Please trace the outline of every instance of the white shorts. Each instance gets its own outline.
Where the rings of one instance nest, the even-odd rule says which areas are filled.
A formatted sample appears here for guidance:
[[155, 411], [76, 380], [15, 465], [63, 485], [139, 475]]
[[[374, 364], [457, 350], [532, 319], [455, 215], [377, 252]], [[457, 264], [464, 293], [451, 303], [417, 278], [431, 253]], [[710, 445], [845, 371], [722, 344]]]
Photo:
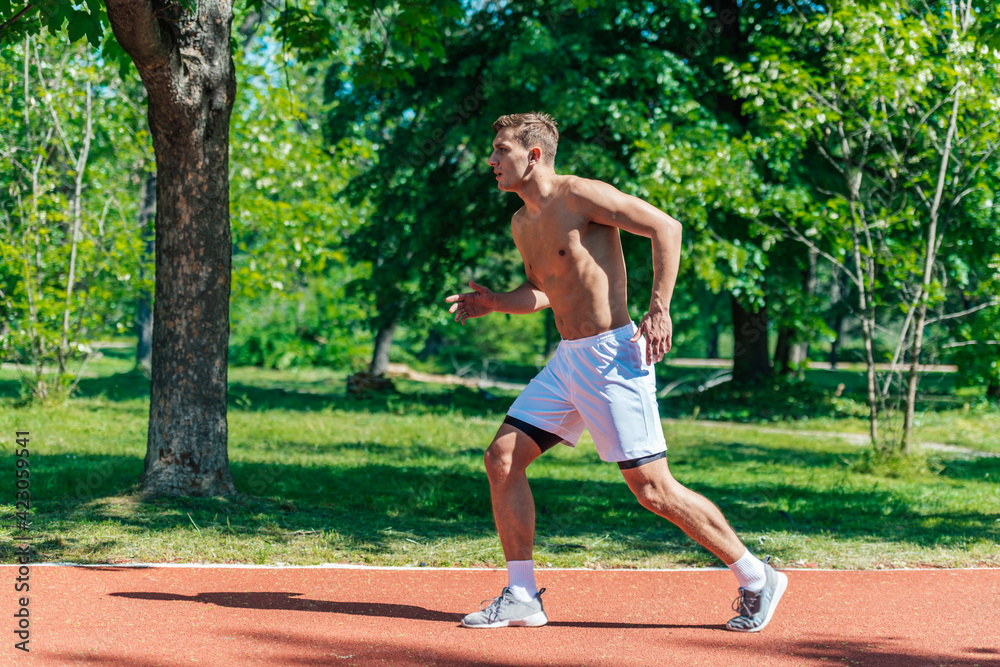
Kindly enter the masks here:
[[629, 342], [638, 327], [633, 322], [617, 329], [586, 338], [561, 341], [553, 358], [522, 392], [508, 411], [508, 415], [559, 437], [566, 445], [575, 446], [584, 428], [588, 428], [602, 460], [610, 462], [630, 462], [666, 452], [666, 446], [657, 407], [655, 378], [652, 365], [645, 363], [645, 340], [642, 336], [636, 343]]

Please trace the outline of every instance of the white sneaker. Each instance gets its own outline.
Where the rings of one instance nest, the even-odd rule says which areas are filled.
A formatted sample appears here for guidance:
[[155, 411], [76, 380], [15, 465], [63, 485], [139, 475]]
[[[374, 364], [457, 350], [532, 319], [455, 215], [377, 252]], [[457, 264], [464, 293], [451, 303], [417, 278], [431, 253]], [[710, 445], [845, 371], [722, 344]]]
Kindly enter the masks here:
[[525, 602], [518, 599], [512, 594], [509, 588], [505, 587], [500, 596], [496, 597], [485, 607], [464, 617], [461, 623], [464, 627], [473, 628], [522, 627], [536, 627], [545, 625], [548, 619], [542, 605], [541, 596], [545, 589], [539, 590], [532, 600]]

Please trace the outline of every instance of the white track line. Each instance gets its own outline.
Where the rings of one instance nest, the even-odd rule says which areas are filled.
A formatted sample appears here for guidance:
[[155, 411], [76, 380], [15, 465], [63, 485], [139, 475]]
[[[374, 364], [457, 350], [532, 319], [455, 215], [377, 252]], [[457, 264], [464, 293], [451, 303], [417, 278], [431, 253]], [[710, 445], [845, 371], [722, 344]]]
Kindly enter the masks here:
[[[48, 562], [46, 563], [29, 563], [29, 567], [72, 567], [95, 568], [189, 568], [218, 569], [332, 569], [386, 571], [451, 571], [455, 572], [476, 571], [503, 572], [505, 568], [458, 567], [382, 566], [330, 563], [317, 565], [278, 565], [187, 563], [107, 563], [103, 564], [60, 562]], [[867, 569], [780, 568], [783, 571], [812, 572], [839, 572], [843, 573], [862, 572], [937, 571], [944, 572], [987, 570], [1000, 572], [1000, 568], [988, 567], [968, 567], [966, 568], [901, 568]], [[724, 567], [705, 567], [646, 569], [636, 568], [620, 569], [608, 568], [597, 570], [590, 568], [570, 568], [536, 567], [536, 572], [558, 571], [563, 572], [686, 572], [729, 571]], [[17, 564], [0, 564], [0, 567], [17, 567]]]

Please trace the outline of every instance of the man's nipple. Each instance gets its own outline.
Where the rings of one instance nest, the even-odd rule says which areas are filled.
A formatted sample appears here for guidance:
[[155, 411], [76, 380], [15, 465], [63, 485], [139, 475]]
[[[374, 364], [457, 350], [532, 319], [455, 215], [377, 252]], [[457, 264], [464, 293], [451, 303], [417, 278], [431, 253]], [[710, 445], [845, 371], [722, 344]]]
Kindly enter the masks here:
[[564, 256], [566, 253], [567, 252], [563, 249], [561, 249], [557, 252], [560, 256]]

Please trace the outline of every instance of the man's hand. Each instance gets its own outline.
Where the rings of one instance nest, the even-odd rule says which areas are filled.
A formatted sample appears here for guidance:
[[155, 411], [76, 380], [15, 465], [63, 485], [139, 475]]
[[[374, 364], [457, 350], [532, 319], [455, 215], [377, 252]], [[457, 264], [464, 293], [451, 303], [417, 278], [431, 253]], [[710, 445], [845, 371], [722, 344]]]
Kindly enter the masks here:
[[464, 324], [467, 319], [481, 317], [493, 311], [496, 304], [495, 295], [491, 290], [470, 280], [469, 285], [476, 291], [469, 293], [458, 294], [449, 296], [445, 299], [447, 303], [452, 303], [448, 313], [455, 313], [455, 321]]
[[646, 337], [646, 361], [648, 365], [661, 361], [670, 349], [672, 342], [672, 322], [668, 311], [655, 309], [647, 312], [638, 325], [638, 329], [630, 341], [637, 342], [642, 335]]

